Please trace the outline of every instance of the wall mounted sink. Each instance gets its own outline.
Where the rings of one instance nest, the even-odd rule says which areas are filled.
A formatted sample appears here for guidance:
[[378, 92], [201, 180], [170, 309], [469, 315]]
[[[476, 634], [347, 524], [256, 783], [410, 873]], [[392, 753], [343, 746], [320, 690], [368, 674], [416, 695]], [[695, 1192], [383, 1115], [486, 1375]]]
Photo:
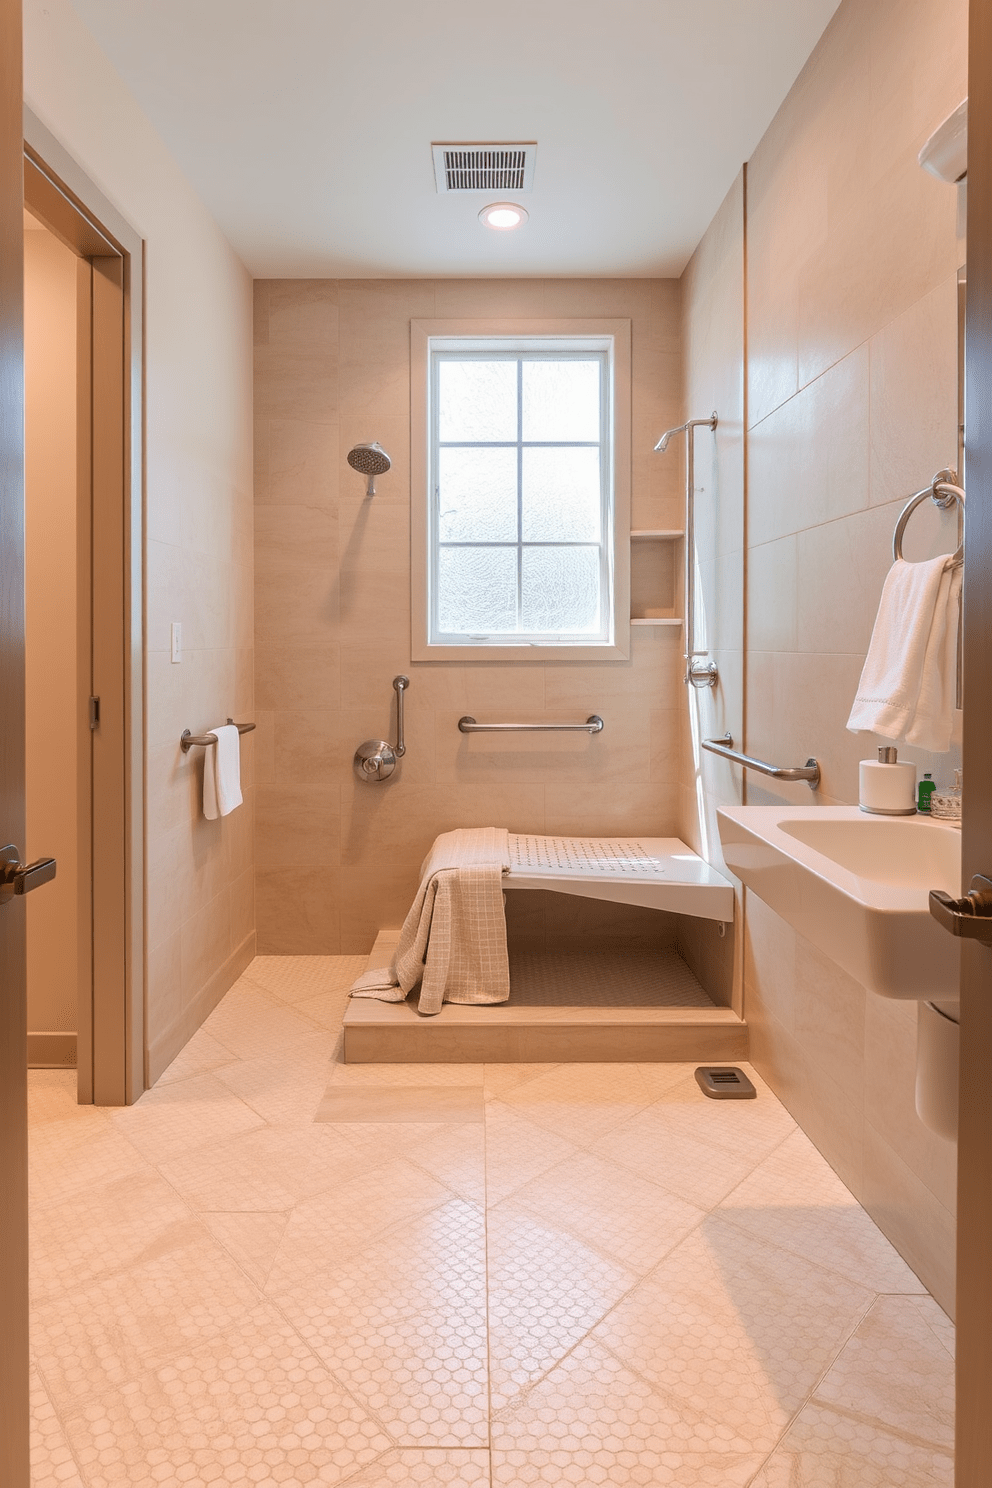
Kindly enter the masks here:
[[720, 807], [718, 821], [726, 864], [752, 892], [865, 987], [889, 998], [948, 1001], [959, 997], [960, 945], [929, 916], [929, 889], [942, 889], [956, 897], [961, 891], [961, 837], [959, 829], [923, 816], [904, 818], [872, 817], [853, 807], [782, 807]]

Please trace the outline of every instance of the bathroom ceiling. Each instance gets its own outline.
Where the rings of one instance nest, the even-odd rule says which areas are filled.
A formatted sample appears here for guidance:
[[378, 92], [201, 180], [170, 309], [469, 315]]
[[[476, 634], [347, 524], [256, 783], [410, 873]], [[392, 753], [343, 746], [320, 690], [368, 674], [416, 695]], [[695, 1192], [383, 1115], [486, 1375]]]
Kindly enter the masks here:
[[[510, 0], [485, 5], [455, 0], [76, 0], [75, 7], [122, 74], [245, 263], [256, 276], [654, 276], [680, 273], [741, 166], [752, 152], [833, 14], [839, 0]], [[538, 140], [534, 192], [520, 198], [531, 216], [523, 229], [494, 233], [477, 220], [487, 194], [436, 194], [431, 142]]]

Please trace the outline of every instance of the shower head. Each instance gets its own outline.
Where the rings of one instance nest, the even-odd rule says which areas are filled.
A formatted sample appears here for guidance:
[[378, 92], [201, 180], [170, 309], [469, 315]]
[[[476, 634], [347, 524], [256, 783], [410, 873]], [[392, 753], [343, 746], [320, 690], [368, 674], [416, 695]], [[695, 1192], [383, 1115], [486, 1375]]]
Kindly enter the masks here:
[[391, 467], [391, 459], [377, 442], [357, 444], [349, 453], [347, 459], [350, 466], [361, 474], [367, 475], [368, 480], [366, 496], [375, 495], [375, 477], [388, 471]]

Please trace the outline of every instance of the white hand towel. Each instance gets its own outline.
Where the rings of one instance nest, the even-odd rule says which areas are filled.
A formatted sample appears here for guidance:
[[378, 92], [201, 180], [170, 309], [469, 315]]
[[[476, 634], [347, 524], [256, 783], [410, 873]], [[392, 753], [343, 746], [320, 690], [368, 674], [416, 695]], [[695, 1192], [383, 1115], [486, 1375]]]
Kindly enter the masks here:
[[216, 737], [217, 743], [206, 748], [204, 760], [203, 797], [203, 813], [206, 818], [213, 820], [231, 813], [243, 800], [240, 785], [240, 737], [236, 725], [225, 725], [209, 731]]
[[950, 746], [954, 707], [961, 570], [952, 568], [950, 554], [926, 562], [912, 563], [897, 559], [886, 576], [871, 641], [847, 727], [851, 732], [868, 731], [887, 739], [902, 740], [933, 752], [945, 752]]

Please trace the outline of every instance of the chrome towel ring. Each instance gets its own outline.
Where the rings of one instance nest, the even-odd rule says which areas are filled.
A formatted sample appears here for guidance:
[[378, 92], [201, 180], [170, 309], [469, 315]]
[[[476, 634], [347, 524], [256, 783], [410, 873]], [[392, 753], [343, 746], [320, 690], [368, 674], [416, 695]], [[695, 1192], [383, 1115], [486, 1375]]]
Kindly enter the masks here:
[[[896, 524], [893, 539], [893, 557], [895, 561], [903, 560], [903, 538], [911, 515], [917, 506], [929, 498], [941, 509], [948, 509], [955, 503], [959, 503], [963, 519], [965, 511], [965, 491], [956, 484], [956, 471], [945, 469], [936, 474], [930, 486], [914, 494], [903, 509]], [[953, 567], [960, 567], [964, 559], [964, 539], [953, 555]]]

